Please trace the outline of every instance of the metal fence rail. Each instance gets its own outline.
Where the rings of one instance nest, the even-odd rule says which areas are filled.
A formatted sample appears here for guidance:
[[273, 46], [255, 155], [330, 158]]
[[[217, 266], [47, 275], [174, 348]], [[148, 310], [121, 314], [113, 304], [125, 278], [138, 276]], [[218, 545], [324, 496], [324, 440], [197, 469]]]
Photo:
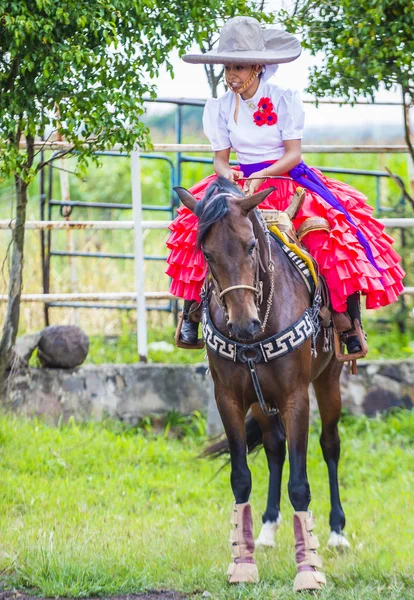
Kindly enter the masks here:
[[[22, 294], [21, 301], [31, 303], [58, 302], [86, 302], [103, 301], [107, 302], [114, 301], [136, 301], [137, 297], [137, 292], [105, 293], [93, 293], [67, 293], [45, 294]], [[176, 299], [168, 292], [145, 292], [144, 297], [148, 300], [167, 300]], [[407, 295], [414, 295], [414, 287], [404, 287], [403, 293]], [[6, 294], [0, 294], [0, 302], [6, 302], [8, 297]], [[110, 308], [110, 304], [106, 307]]]
[[[67, 302], [120, 301], [136, 300], [140, 296], [135, 292], [105, 293], [94, 292], [88, 293], [24, 294], [20, 297], [22, 302], [39, 302], [48, 303]], [[25, 225], [27, 230], [66, 230], [70, 229], [77, 230], [133, 230], [137, 224], [133, 221], [76, 221], [70, 222], [64, 221], [28, 221]], [[405, 229], [414, 227], [414, 218], [384, 218], [377, 220], [387, 227]], [[141, 221], [139, 229], [163, 229], [168, 227], [171, 221]], [[167, 292], [145, 292], [143, 297], [147, 300], [175, 300], [174, 296]], [[13, 221], [7, 220], [0, 220], [0, 230], [13, 229], [14, 225]], [[414, 287], [404, 287], [404, 295], [414, 295]], [[4, 293], [0, 298], [0, 302], [7, 302], [8, 296]]]
[[[27, 230], [65, 230], [76, 229], [83, 230], [87, 229], [92, 230], [129, 230], [134, 229], [134, 221], [128, 221], [123, 221], [27, 221], [25, 225]], [[414, 218], [383, 218], [377, 220], [387, 227], [408, 228], [414, 227]], [[139, 226], [143, 229], [166, 229], [171, 223], [171, 221], [156, 221], [151, 220], [147, 221], [142, 221]], [[14, 229], [14, 222], [11, 220], [0, 220], [0, 229]]]
[[[138, 307], [137, 318], [138, 351], [141, 357], [146, 355], [146, 339], [145, 300], [167, 300], [169, 305], [162, 304], [164, 310], [177, 310], [177, 301], [167, 292], [144, 292], [143, 270], [144, 260], [165, 260], [163, 256], [147, 256], [143, 254], [142, 230], [165, 229], [171, 221], [164, 219], [173, 217], [177, 202], [171, 190], [168, 204], [156, 206], [141, 204], [141, 190], [136, 187], [140, 167], [137, 151], [132, 155], [131, 168], [133, 191], [132, 203], [88, 202], [72, 201], [68, 198], [59, 200], [53, 197], [52, 191], [53, 179], [51, 166], [48, 175], [49, 194], [46, 194], [45, 173], [41, 173], [40, 197], [41, 221], [28, 221], [25, 229], [40, 231], [42, 247], [43, 294], [22, 294], [22, 302], [43, 302], [45, 307], [45, 318], [48, 323], [48, 306], [132, 309], [134, 305]], [[50, 294], [50, 259], [55, 256], [66, 257], [98, 258], [135, 259], [137, 292]], [[151, 151], [140, 151], [140, 158], [168, 161], [170, 171], [170, 187], [180, 185], [182, 165], [188, 163], [212, 163], [210, 144], [182, 144], [183, 107], [187, 105], [203, 108], [205, 101], [170, 98], [158, 98], [157, 102], [175, 105], [177, 110], [175, 120], [176, 144], [154, 144]], [[95, 252], [78, 252], [72, 247], [65, 251], [51, 249], [51, 235], [53, 231], [66, 231], [69, 239], [70, 232], [78, 229], [89, 230], [134, 230], [135, 254]], [[302, 146], [303, 154], [407, 154], [408, 148], [404, 145], [307, 145]], [[80, 208], [133, 210], [133, 221], [91, 221], [75, 220], [57, 221], [52, 218], [53, 208], [59, 208], [67, 218], [73, 208]], [[370, 171], [339, 169], [324, 167], [319, 169], [326, 173], [338, 173], [374, 177], [376, 182], [376, 210], [378, 214], [397, 208], [396, 214], [403, 214], [403, 194], [393, 209], [381, 205], [380, 178], [387, 178], [390, 174], [380, 171]], [[35, 149], [40, 152], [60, 152], [75, 149], [65, 141], [35, 141]], [[385, 218], [380, 220], [385, 226], [400, 228], [402, 245], [406, 229], [414, 226], [414, 219]], [[142, 220], [142, 210], [165, 212], [163, 220]], [[127, 156], [118, 143], [112, 148], [97, 154], [109, 156]], [[13, 221], [2, 220], [0, 224], [1, 231], [14, 228]], [[414, 287], [405, 287], [404, 294], [414, 294]], [[319, 100], [320, 104], [344, 103], [339, 101]], [[0, 295], [0, 303], [7, 299], [7, 295]], [[147, 309], [160, 308], [160, 304], [152, 307], [147, 304]], [[131, 304], [112, 304], [123, 301]], [[19, 147], [26, 148], [23, 141]], [[314, 103], [313, 99], [304, 102]], [[361, 104], [372, 104], [366, 101]], [[165, 154], [170, 152], [174, 157]]]
[[[373, 154], [383, 154], [408, 153], [408, 147], [404, 145], [305, 145], [302, 146], [302, 154], [310, 153], [315, 154], [319, 153], [328, 154], [352, 154], [359, 153], [364, 154], [368, 153]], [[209, 144], [185, 144], [178, 143], [174, 144], [153, 144], [153, 152], [190, 152], [211, 153], [213, 150]], [[63, 141], [47, 141], [49, 142], [35, 141], [35, 150], [48, 150], [59, 151], [74, 150], [74, 145]], [[117, 144], [107, 151], [117, 152], [117, 154], [123, 150], [121, 144]], [[21, 141], [19, 149], [26, 149], [26, 143]], [[145, 156], [145, 151], [141, 150], [142, 156]], [[88, 145], [86, 141], [84, 145]]]
[[[185, 106], [203, 108], [206, 101], [201, 99], [193, 99], [164, 97], [155, 99], [145, 98], [147, 102], [168, 104], [175, 107], [175, 143], [155, 143], [150, 151], [141, 150], [141, 158], [148, 160], [159, 160], [168, 161], [170, 172], [170, 194], [168, 203], [157, 206], [143, 204], [141, 209], [164, 212], [165, 217], [173, 218], [177, 207], [177, 201], [172, 191], [173, 185], [181, 185], [182, 168], [184, 164], [193, 163], [213, 164], [210, 144], [183, 144], [184, 112]], [[131, 254], [100, 252], [83, 252], [75, 251], [69, 225], [67, 250], [53, 250], [52, 245], [52, 230], [40, 229], [42, 245], [42, 273], [44, 294], [51, 292], [51, 261], [56, 257], [68, 257], [73, 287], [76, 292], [76, 268], [74, 260], [79, 258], [120, 259], [131, 259]], [[95, 202], [85, 203], [70, 200], [68, 194], [60, 200], [54, 198], [52, 193], [53, 181], [52, 173], [53, 165], [49, 165], [48, 194], [45, 193], [45, 186], [41, 184], [41, 218], [52, 222], [52, 209], [59, 206], [62, 216], [68, 218], [73, 208], [119, 209], [124, 210], [132, 209], [130, 204]], [[302, 147], [303, 153], [339, 153], [343, 154], [368, 153], [382, 154], [387, 153], [405, 153], [408, 149], [403, 145], [389, 145], [385, 146], [373, 145], [308, 145]], [[338, 173], [374, 177], [376, 186], [375, 209], [378, 214], [394, 210], [381, 204], [381, 178], [389, 178], [389, 173], [378, 171], [369, 171], [338, 169], [325, 167], [320, 170], [325, 174]], [[57, 153], [74, 148], [65, 141], [50, 141], [44, 142], [36, 142], [36, 146], [42, 153], [47, 150]], [[177, 313], [177, 299], [151, 306], [147, 306], [147, 310], [162, 310]], [[95, 153], [106, 156], [127, 156], [119, 144], [108, 150]], [[348, 104], [340, 100], [323, 99], [319, 101], [306, 98], [305, 102], [311, 104]], [[144, 255], [145, 261], [156, 261], [167, 260], [164, 256]], [[395, 207], [399, 214], [404, 205], [404, 198], [402, 194]], [[45, 303], [45, 323], [49, 325], [49, 304]], [[401, 244], [405, 244], [404, 231], [400, 230]], [[373, 103], [357, 100], [357, 104], [371, 105]], [[90, 308], [101, 308], [101, 305], [90, 304]], [[128, 309], [126, 305], [119, 305], [119, 309]], [[52, 305], [57, 308], [60, 304], [56, 302]], [[67, 307], [68, 303], [61, 305]], [[379, 102], [385, 105], [391, 104]], [[400, 105], [402, 103], [390, 103]]]

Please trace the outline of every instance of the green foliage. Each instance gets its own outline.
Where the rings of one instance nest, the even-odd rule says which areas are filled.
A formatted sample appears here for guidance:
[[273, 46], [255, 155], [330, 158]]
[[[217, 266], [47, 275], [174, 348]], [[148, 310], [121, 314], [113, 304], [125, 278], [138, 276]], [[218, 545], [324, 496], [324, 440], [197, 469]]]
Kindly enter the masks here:
[[404, 103], [404, 118], [405, 138], [412, 158], [414, 161], [414, 148], [411, 141], [408, 107], [414, 103], [414, 14], [411, 4], [405, 0], [342, 0], [336, 3], [325, 0], [314, 3], [303, 0], [297, 0], [293, 14], [283, 9], [278, 15], [288, 30], [302, 33], [303, 44], [313, 55], [320, 54], [322, 58], [322, 65], [311, 67], [308, 91], [317, 97], [330, 96], [338, 96], [346, 100], [355, 101], [359, 95], [373, 99], [376, 92], [382, 87], [388, 90], [396, 86], [400, 86]]
[[373, 97], [381, 83], [387, 90], [396, 84], [407, 87], [414, 97], [414, 39], [412, 33], [414, 26], [414, 14], [410, 5], [406, 0], [361, 0], [357, 2], [353, 0], [344, 0], [334, 3], [324, 0], [316, 4], [298, 0], [293, 17], [285, 12], [280, 15], [288, 29], [302, 33], [304, 46], [310, 50], [313, 55], [323, 51], [323, 66], [312, 68], [309, 91], [318, 96], [332, 94], [355, 100], [360, 95]]
[[368, 360], [387, 359], [409, 359], [414, 358], [414, 329], [411, 318], [407, 320], [408, 326], [405, 333], [401, 333], [398, 329], [397, 324], [391, 320], [376, 320], [372, 319], [365, 322], [364, 327], [368, 337], [369, 352], [367, 358]]
[[[149, 145], [148, 129], [142, 123], [144, 95], [154, 95], [150, 79], [159, 74], [159, 67], [163, 64], [172, 72], [169, 54], [176, 48], [182, 53], [194, 40], [200, 43], [218, 29], [223, 21], [237, 13], [250, 13], [269, 19], [252, 1], [224, 2], [217, 0], [195, 0], [191, 2], [120, 0], [66, 0], [58, 3], [51, 0], [0, 0], [0, 176], [19, 174], [28, 182], [43, 165], [31, 169], [26, 152], [19, 152], [18, 143], [22, 137], [30, 141], [44, 134], [48, 128], [58, 130], [65, 140], [73, 144], [81, 160], [91, 157], [94, 150], [102, 150], [117, 143], [129, 151], [136, 142], [145, 147]], [[87, 144], [78, 139], [80, 134]]]
[[[81, 160], [91, 155], [92, 151], [106, 148], [118, 143], [129, 151], [135, 142], [148, 147], [148, 131], [140, 120], [144, 112], [142, 96], [153, 93], [149, 78], [156, 76], [162, 63], [172, 72], [169, 53], [176, 48], [181, 52], [195, 40], [205, 36], [215, 27], [217, 11], [222, 8], [219, 0], [196, 0], [190, 3], [174, 2], [143, 2], [135, 0], [67, 0], [58, 3], [51, 0], [21, 1], [0, 0], [0, 141], [0, 175], [17, 174], [29, 182], [42, 165], [30, 169], [27, 152], [19, 152], [18, 144], [22, 136], [30, 142], [37, 136], [43, 135], [50, 126], [73, 144]], [[78, 138], [79, 134], [89, 142], [86, 147]]]
[[[294, 600], [292, 583], [295, 572], [292, 512], [287, 493], [288, 464], [285, 469], [282, 491], [282, 523], [275, 550], [255, 553], [262, 581], [256, 586], [228, 586], [225, 572], [230, 559], [228, 540], [230, 511], [233, 500], [230, 486], [228, 465], [218, 472], [223, 463], [195, 459], [207, 442], [203, 436], [185, 436], [180, 439], [165, 433], [165, 422], [179, 422], [177, 415], [169, 415], [159, 429], [154, 418], [146, 420], [151, 432], [110, 420], [103, 423], [77, 424], [74, 418], [53, 428], [40, 421], [1, 415], [0, 420], [0, 534], [2, 549], [0, 557], [1, 585], [7, 589], [26, 590], [45, 597], [68, 596], [82, 597], [135, 593], [151, 589], [177, 589], [199, 600], [206, 589], [214, 599], [231, 600]], [[318, 597], [322, 600], [407, 600], [413, 597], [414, 583], [412, 572], [412, 515], [414, 412], [398, 411], [378, 419], [356, 418], [345, 414], [340, 426], [341, 454], [339, 477], [343, 504], [347, 518], [346, 532], [352, 548], [345, 555], [325, 548], [329, 533], [329, 493], [327, 471], [319, 445], [320, 422], [312, 424], [309, 439], [308, 472], [312, 493], [311, 507], [315, 514], [328, 586]], [[252, 505], [255, 534], [259, 531], [267, 494], [268, 472], [264, 451], [249, 459], [253, 482]]]

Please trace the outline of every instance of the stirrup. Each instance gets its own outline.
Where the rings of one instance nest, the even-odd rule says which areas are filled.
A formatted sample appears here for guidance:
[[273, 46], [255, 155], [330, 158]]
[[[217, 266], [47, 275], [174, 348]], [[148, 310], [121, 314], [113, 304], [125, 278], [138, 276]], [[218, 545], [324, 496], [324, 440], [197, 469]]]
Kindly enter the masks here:
[[189, 344], [185, 343], [180, 339], [180, 335], [184, 319], [184, 312], [180, 313], [178, 322], [174, 338], [176, 347], [184, 349], [203, 349], [205, 344], [203, 338], [199, 338], [195, 344]]
[[366, 342], [365, 335], [363, 331], [360, 323], [358, 319], [354, 319], [354, 328], [362, 349], [362, 350], [356, 353], [350, 354], [344, 354], [344, 344], [340, 338], [340, 334], [334, 329], [334, 343], [335, 353], [336, 357], [339, 362], [347, 362], [352, 364], [352, 374], [357, 374], [357, 369], [356, 360], [362, 358], [366, 356], [368, 352], [368, 347]]

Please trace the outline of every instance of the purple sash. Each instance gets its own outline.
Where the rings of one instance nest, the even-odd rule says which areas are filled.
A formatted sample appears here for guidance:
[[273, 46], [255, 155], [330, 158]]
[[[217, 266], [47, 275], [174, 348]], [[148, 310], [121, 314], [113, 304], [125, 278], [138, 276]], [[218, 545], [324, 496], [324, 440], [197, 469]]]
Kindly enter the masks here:
[[[380, 272], [384, 272], [384, 269], [378, 266], [372, 253], [368, 240], [360, 230], [348, 211], [344, 208], [340, 202], [311, 168], [302, 162], [292, 169], [289, 173], [292, 179], [307, 189], [317, 194], [326, 201], [329, 205], [345, 215], [347, 221], [353, 225], [356, 229], [356, 237], [364, 249], [369, 262]], [[249, 177], [254, 173], [270, 166], [274, 162], [265, 162], [246, 165], [239, 165], [245, 177]]]

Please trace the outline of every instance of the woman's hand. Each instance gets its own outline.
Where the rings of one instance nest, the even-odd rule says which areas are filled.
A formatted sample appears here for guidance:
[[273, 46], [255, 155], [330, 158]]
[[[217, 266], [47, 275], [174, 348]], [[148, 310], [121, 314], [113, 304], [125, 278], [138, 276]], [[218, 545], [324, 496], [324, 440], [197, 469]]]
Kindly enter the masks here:
[[244, 193], [249, 196], [255, 194], [258, 190], [265, 179], [259, 179], [259, 178], [268, 176], [261, 171], [254, 173], [245, 181], [243, 188]]
[[214, 152], [214, 169], [217, 175], [225, 177], [229, 181], [234, 184], [241, 178], [243, 178], [243, 174], [240, 170], [232, 169], [229, 164], [230, 156], [230, 148]]
[[243, 178], [243, 174], [241, 171], [235, 170], [230, 168], [224, 176], [224, 177], [230, 181], [230, 182], [235, 184], [240, 178]]

